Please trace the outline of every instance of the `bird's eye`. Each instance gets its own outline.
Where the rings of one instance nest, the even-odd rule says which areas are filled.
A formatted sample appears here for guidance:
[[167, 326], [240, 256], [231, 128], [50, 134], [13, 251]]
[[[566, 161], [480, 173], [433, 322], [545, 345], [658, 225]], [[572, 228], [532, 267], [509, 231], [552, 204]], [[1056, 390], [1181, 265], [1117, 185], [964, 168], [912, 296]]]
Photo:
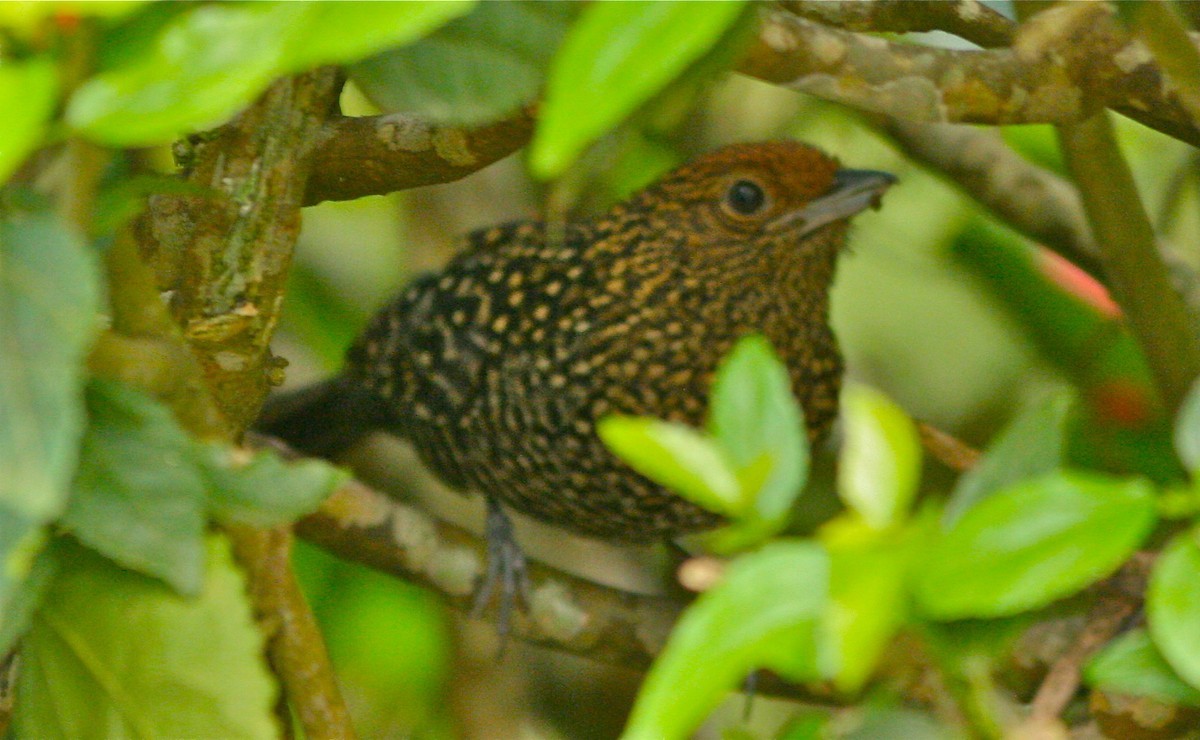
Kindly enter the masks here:
[[766, 196], [761, 186], [753, 181], [742, 179], [735, 182], [730, 186], [725, 196], [726, 205], [735, 213], [744, 216], [751, 216], [761, 211], [766, 204]]

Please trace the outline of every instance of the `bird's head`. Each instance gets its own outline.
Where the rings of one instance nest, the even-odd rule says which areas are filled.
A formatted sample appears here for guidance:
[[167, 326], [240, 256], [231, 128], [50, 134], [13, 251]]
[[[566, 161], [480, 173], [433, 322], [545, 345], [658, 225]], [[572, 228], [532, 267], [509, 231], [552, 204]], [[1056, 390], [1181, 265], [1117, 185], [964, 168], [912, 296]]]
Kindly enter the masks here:
[[805, 252], [834, 252], [841, 245], [847, 220], [866, 208], [877, 205], [883, 192], [896, 180], [885, 172], [841, 168], [838, 162], [815, 148], [792, 140], [760, 143], [732, 145], [707, 153], [676, 169], [634, 198], [630, 206], [657, 227], [680, 237], [677, 243], [701, 258], [736, 259], [739, 255], [785, 257], [781, 250], [795, 258]]

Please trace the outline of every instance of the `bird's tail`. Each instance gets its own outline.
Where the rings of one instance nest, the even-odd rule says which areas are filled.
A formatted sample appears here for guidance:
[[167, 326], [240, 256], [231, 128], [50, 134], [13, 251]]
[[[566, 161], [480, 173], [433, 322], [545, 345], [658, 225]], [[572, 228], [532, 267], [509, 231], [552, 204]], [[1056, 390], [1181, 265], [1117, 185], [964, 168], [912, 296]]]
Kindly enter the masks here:
[[324, 381], [291, 391], [271, 395], [265, 403], [259, 418], [253, 425], [255, 431], [281, 439], [296, 450], [309, 455], [327, 458], [334, 458], [381, 424], [378, 399], [360, 386], [341, 374]]

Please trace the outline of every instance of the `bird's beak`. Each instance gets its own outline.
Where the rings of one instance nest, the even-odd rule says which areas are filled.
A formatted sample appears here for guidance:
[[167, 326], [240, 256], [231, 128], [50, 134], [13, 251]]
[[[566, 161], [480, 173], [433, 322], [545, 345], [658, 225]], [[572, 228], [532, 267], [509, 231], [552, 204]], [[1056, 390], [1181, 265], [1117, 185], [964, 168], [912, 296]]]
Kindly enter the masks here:
[[833, 184], [827, 192], [811, 201], [801, 208], [783, 215], [770, 224], [769, 230], [798, 229], [797, 237], [803, 237], [830, 223], [848, 218], [870, 207], [878, 207], [882, 193], [898, 179], [885, 171], [842, 169], [836, 172]]

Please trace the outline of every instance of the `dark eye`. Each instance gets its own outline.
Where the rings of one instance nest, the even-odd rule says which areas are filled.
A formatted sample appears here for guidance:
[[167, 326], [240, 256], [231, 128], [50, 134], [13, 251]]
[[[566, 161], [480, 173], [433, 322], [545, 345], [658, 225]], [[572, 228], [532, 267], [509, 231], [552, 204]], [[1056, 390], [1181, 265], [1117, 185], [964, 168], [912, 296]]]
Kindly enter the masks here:
[[766, 197], [761, 187], [756, 183], [749, 180], [738, 180], [732, 184], [726, 194], [725, 199], [730, 209], [738, 214], [747, 216], [756, 214], [761, 210], [766, 202]]

